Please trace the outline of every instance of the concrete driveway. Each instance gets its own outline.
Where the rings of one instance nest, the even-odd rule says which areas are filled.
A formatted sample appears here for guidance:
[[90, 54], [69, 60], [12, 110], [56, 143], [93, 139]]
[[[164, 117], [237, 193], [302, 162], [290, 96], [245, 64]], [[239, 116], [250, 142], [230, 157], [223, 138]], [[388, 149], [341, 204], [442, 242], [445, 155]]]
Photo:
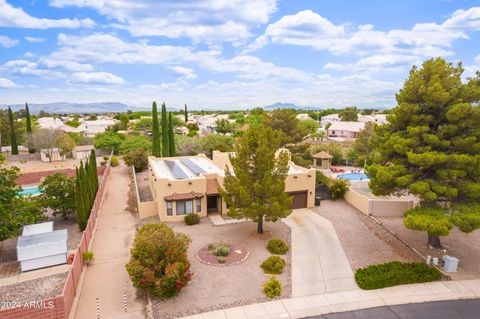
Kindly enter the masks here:
[[345, 290], [357, 289], [358, 287], [355, 282], [353, 272], [331, 222], [315, 213], [309, 209], [297, 209], [292, 212], [292, 214], [283, 220], [291, 229], [292, 271], [292, 297], [298, 297]]

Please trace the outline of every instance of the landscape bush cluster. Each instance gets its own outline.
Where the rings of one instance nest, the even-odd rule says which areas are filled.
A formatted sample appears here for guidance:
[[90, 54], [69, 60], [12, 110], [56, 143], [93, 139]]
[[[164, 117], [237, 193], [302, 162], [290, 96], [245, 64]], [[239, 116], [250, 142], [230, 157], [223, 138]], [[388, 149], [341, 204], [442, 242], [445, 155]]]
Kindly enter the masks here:
[[185, 224], [190, 226], [196, 224], [198, 224], [200, 221], [200, 216], [198, 214], [194, 213], [190, 213], [190, 214], [185, 215], [184, 220]]
[[187, 256], [188, 247], [191, 241], [190, 237], [181, 233], [176, 233], [165, 224], [150, 223], [145, 225], [137, 232], [131, 252], [131, 258], [126, 268], [135, 287], [146, 291], [152, 296], [164, 298], [169, 298], [175, 296], [191, 280], [192, 274], [190, 270], [190, 263]]
[[270, 257], [263, 261], [263, 262], [260, 267], [262, 268], [265, 273], [270, 274], [281, 274], [286, 264], [285, 260], [282, 258], [278, 256], [270, 256]]
[[273, 298], [280, 296], [281, 292], [281, 283], [277, 280], [275, 276], [271, 276], [269, 280], [265, 283], [264, 282], [263, 288], [264, 292], [268, 297]]
[[397, 285], [430, 282], [442, 279], [442, 274], [435, 268], [420, 262], [405, 263], [398, 261], [394, 261], [382, 264], [374, 265], [358, 269], [355, 274], [355, 279], [360, 288], [368, 290], [371, 289], [378, 289]]
[[288, 244], [284, 241], [280, 239], [270, 239], [268, 242], [267, 247], [270, 253], [275, 254], [281, 255], [285, 255], [288, 252], [289, 248]]

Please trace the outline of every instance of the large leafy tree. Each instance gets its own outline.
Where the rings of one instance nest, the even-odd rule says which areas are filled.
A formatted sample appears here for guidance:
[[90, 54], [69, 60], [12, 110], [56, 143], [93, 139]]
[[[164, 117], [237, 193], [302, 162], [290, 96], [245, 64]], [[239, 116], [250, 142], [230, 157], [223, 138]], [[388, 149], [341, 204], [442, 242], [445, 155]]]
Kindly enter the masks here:
[[63, 219], [68, 219], [69, 216], [75, 214], [76, 208], [76, 202], [75, 195], [76, 191], [75, 184], [75, 177], [70, 177], [65, 174], [60, 173], [56, 173], [46, 177], [40, 186], [42, 193], [40, 198], [40, 202], [43, 208], [48, 208], [52, 209], [54, 215], [61, 215]]
[[465, 204], [478, 203], [480, 199], [480, 109], [478, 103], [480, 96], [479, 76], [465, 83], [461, 81], [463, 69], [460, 63], [455, 66], [441, 58], [426, 60], [421, 68], [413, 67], [403, 87], [396, 96], [398, 104], [389, 117], [389, 124], [377, 127], [371, 142], [377, 151], [371, 159], [373, 163], [367, 167], [373, 193], [381, 195], [406, 192], [417, 195], [421, 200], [421, 207], [407, 213], [404, 223], [409, 228], [428, 232], [430, 245], [437, 248], [441, 247], [439, 236], [447, 236], [452, 225], [458, 225], [460, 230], [469, 232], [480, 226], [480, 210], [468, 211], [458, 208]]
[[340, 111], [339, 116], [342, 121], [354, 121], [354, 122], [358, 120], [358, 110], [357, 108], [353, 106], [354, 107], [347, 107]]
[[161, 157], [160, 133], [158, 117], [157, 106], [156, 102], [154, 100], [152, 107], [152, 124], [153, 122], [152, 129], [152, 155], [156, 157]]
[[13, 155], [17, 155], [19, 154], [17, 141], [15, 127], [15, 120], [13, 114], [13, 113], [10, 107], [8, 107], [8, 115], [10, 132], [10, 136], [11, 154]]
[[114, 151], [114, 153], [118, 153], [119, 149], [123, 142], [125, 138], [122, 134], [116, 133], [112, 131], [107, 131], [95, 135], [93, 143], [96, 149], [100, 149], [105, 150]]
[[270, 117], [266, 117], [263, 123], [268, 125], [273, 129], [282, 132], [281, 139], [281, 146], [292, 143], [296, 143], [302, 140], [309, 133], [309, 129], [306, 127], [301, 125], [299, 120], [296, 117], [296, 112], [292, 109], [277, 109], [271, 112]]
[[288, 155], [285, 151], [275, 154], [281, 142], [280, 134], [267, 126], [262, 129], [251, 128], [241, 137], [235, 147], [235, 156], [229, 156], [233, 169], [233, 173], [227, 168], [225, 172], [224, 188], [220, 190], [221, 196], [229, 206], [228, 215], [236, 219], [247, 218], [257, 223], [257, 233], [263, 234], [263, 221], [276, 221], [287, 216], [291, 213], [291, 196], [285, 192], [285, 181], [288, 171]]

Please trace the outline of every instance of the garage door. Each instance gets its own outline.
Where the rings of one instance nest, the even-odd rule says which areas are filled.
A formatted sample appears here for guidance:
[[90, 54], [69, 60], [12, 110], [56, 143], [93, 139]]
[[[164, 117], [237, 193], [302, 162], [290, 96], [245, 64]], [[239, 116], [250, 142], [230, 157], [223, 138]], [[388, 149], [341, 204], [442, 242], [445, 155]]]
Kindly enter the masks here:
[[303, 208], [307, 208], [307, 192], [309, 191], [302, 191], [300, 192], [295, 192], [289, 193], [292, 197], [292, 203], [291, 208], [294, 209]]

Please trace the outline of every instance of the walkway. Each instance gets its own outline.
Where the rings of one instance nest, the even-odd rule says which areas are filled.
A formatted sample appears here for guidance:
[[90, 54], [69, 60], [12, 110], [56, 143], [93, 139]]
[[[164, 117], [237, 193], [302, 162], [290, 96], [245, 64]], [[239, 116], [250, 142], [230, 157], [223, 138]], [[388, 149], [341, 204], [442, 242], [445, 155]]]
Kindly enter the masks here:
[[414, 304], [380, 307], [354, 311], [322, 315], [322, 316], [309, 317], [309, 319], [346, 319], [359, 318], [382, 319], [421, 319], [425, 318], [446, 319], [479, 319], [480, 299], [473, 300], [445, 301], [437, 302], [433, 302]]
[[[122, 165], [111, 169], [103, 205], [97, 221], [97, 226], [92, 249], [95, 259], [92, 265], [87, 268], [81, 292], [75, 317], [79, 319], [90, 318], [96, 318], [96, 298], [99, 298], [101, 318], [143, 318], [144, 301], [136, 296], [136, 290], [132, 285], [125, 267], [130, 255], [129, 251], [135, 234], [136, 221], [134, 216], [126, 210], [129, 190], [129, 170], [126, 166]], [[127, 295], [128, 314], [124, 312], [123, 293]]]
[[292, 230], [291, 236], [292, 256], [292, 297], [298, 297], [319, 294], [327, 292], [331, 292], [356, 289], [357, 286], [354, 280], [354, 275], [352, 270], [331, 222], [308, 209], [299, 209], [293, 211], [284, 221]]
[[[279, 318], [283, 319], [294, 318], [302, 318], [340, 312], [386, 306], [447, 300], [473, 299], [480, 298], [480, 280], [468, 280], [466, 281], [450, 281], [408, 285], [365, 291], [360, 289], [293, 298], [278, 300], [204, 313], [183, 318], [186, 319], [266, 319]], [[341, 318], [368, 318], [389, 319], [391, 318], [377, 317], [372, 316], [365, 317], [345, 317]], [[437, 318], [434, 316], [423, 316], [415, 317], [411, 316], [409, 319]], [[326, 316], [324, 318], [336, 318]], [[457, 317], [448, 317], [453, 319]]]

